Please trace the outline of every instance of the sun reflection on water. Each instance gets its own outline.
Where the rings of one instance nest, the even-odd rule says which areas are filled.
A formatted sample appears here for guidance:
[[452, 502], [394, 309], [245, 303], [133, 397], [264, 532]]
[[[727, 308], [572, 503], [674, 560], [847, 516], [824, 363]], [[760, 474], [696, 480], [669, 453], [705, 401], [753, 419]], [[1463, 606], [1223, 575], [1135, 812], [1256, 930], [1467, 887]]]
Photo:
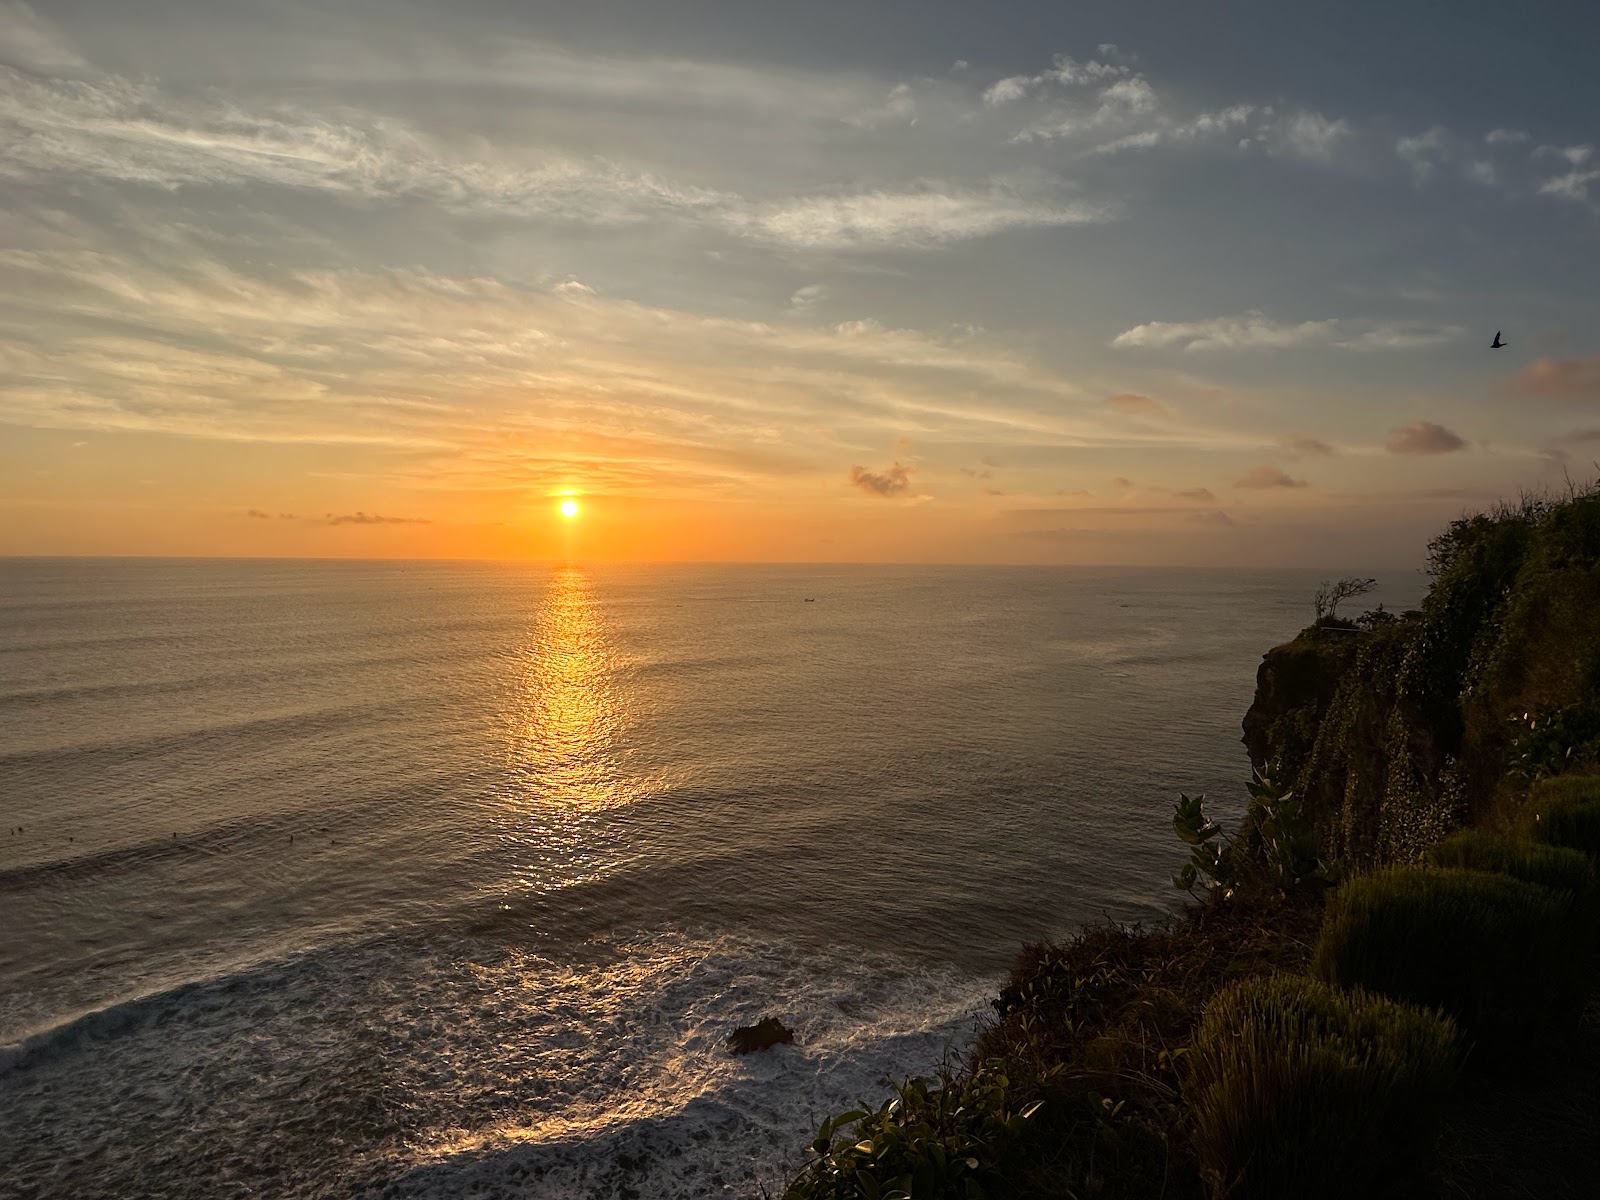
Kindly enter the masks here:
[[[509, 787], [502, 814], [508, 837], [546, 852], [557, 851], [567, 881], [590, 874], [599, 864], [593, 817], [637, 798], [645, 783], [624, 769], [625, 737], [632, 723], [623, 676], [624, 663], [609, 630], [593, 582], [580, 567], [556, 568], [535, 617], [515, 675], [515, 691], [508, 716]], [[549, 882], [544, 873], [529, 866], [525, 883]]]

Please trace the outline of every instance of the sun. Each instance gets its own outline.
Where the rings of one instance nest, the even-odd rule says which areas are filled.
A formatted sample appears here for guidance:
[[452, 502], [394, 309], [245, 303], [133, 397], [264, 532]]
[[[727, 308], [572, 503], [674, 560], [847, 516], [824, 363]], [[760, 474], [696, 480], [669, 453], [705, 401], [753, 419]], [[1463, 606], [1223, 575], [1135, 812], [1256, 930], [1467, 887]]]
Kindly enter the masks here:
[[580, 507], [577, 501], [573, 499], [565, 499], [558, 505], [559, 511], [564, 518], [571, 519], [575, 518], [580, 511]]

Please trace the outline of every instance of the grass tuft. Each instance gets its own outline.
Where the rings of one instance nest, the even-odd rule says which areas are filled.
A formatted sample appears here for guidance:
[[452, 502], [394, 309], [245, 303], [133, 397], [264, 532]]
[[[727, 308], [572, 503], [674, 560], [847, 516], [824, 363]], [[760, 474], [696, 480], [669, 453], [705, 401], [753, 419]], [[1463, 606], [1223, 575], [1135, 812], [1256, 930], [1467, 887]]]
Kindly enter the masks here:
[[1424, 868], [1393, 868], [1350, 880], [1331, 895], [1314, 959], [1315, 974], [1338, 987], [1369, 989], [1395, 999], [1445, 1011], [1457, 1021], [1477, 1061], [1503, 1070], [1528, 1063], [1539, 1045], [1572, 1025], [1582, 1004], [1591, 935], [1583, 925], [1566, 919], [1570, 899], [1518, 878], [1483, 871]]
[[1534, 787], [1527, 808], [1529, 835], [1540, 843], [1582, 851], [1593, 860], [1600, 861], [1600, 776], [1558, 776], [1542, 781]]
[[1448, 1018], [1360, 990], [1342, 992], [1306, 976], [1280, 975], [1251, 978], [1224, 988], [1208, 1005], [1195, 1042], [1186, 1094], [1194, 1107], [1194, 1149], [1210, 1195], [1221, 1200], [1342, 1200], [1346, 1197], [1408, 1194], [1427, 1167], [1457, 1059], [1457, 1031]]

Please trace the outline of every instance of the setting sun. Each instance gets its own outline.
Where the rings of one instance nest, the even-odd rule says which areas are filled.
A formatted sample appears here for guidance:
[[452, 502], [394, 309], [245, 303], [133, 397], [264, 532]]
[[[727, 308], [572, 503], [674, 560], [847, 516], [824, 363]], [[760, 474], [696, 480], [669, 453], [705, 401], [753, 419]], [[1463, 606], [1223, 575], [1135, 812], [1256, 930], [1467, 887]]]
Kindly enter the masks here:
[[572, 499], [564, 499], [559, 506], [559, 511], [563, 517], [570, 519], [575, 518], [580, 511], [578, 502]]

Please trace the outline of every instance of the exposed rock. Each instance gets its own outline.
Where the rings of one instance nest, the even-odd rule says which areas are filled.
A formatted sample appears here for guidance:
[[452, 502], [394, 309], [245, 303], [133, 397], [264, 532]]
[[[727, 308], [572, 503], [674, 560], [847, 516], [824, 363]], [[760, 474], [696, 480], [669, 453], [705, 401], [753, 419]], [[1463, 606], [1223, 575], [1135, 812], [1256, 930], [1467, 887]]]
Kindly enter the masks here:
[[729, 1050], [737, 1056], [766, 1049], [778, 1044], [793, 1044], [794, 1033], [775, 1017], [767, 1017], [755, 1025], [738, 1028], [728, 1038]]
[[1355, 657], [1361, 635], [1357, 631], [1308, 629], [1291, 642], [1269, 650], [1258, 668], [1254, 700], [1242, 721], [1243, 740], [1255, 765], [1284, 761], [1298, 766], [1309, 752], [1321, 720], [1338, 689], [1339, 684]]

